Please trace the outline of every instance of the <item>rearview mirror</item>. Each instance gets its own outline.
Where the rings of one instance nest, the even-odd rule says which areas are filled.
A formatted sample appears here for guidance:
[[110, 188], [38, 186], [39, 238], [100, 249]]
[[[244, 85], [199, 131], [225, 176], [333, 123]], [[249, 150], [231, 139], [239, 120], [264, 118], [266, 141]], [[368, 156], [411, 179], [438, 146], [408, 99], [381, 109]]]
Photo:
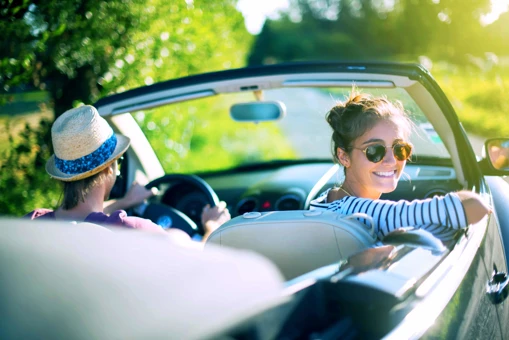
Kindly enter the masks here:
[[257, 102], [240, 103], [232, 105], [230, 109], [230, 115], [233, 120], [241, 122], [251, 122], [272, 121], [281, 119], [285, 116], [286, 112], [286, 108], [283, 102], [276, 101], [263, 101]]
[[487, 162], [493, 170], [497, 170], [501, 174], [509, 174], [509, 138], [495, 138], [491, 139], [488, 139], [485, 143], [483, 152]]

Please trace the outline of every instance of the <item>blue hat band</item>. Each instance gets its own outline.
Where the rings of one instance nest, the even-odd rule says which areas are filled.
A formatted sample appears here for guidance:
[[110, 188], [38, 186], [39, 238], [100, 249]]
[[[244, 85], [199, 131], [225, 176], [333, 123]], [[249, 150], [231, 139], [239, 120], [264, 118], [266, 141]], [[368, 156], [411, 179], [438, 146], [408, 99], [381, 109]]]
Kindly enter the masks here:
[[70, 175], [84, 173], [94, 169], [103, 164], [104, 164], [113, 153], [116, 147], [117, 143], [117, 139], [115, 134], [111, 134], [113, 135], [108, 139], [97, 149], [93, 152], [87, 155], [77, 159], [73, 160], [65, 160], [58, 158], [55, 154], [55, 164], [58, 169], [62, 172]]

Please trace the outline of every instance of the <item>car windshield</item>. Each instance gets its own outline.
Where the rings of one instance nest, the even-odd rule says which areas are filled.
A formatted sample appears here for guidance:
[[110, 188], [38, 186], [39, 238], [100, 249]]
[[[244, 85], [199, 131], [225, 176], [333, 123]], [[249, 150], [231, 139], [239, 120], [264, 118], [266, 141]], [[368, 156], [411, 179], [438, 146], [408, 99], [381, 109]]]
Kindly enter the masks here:
[[[133, 112], [135, 118], [142, 128], [163, 166], [165, 172], [194, 173], [216, 171], [257, 164], [266, 166], [283, 161], [288, 162], [301, 162], [321, 160], [331, 161], [331, 129], [325, 121], [325, 114], [337, 101], [345, 99], [351, 89], [345, 88], [313, 88], [286, 88], [266, 90], [261, 94], [264, 100], [277, 100], [283, 102], [287, 108], [286, 115], [283, 119], [271, 122], [235, 122], [228, 113], [232, 104], [257, 100], [253, 92], [230, 93], [183, 102], [148, 110]], [[419, 157], [447, 159], [451, 157], [439, 137], [420, 109], [404, 89], [362, 89], [363, 93], [370, 93], [377, 96], [384, 95], [390, 99], [401, 101], [416, 125], [411, 137], [411, 141], [415, 147], [414, 154]]]

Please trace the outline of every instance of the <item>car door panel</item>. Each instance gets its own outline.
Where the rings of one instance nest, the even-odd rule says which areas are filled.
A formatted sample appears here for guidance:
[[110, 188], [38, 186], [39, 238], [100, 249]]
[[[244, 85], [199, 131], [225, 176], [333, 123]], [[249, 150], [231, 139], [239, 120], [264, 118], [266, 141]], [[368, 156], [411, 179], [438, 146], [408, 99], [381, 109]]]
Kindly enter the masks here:
[[[447, 305], [433, 325], [423, 337], [425, 339], [502, 339], [496, 307], [491, 302], [486, 293], [486, 285], [489, 279], [489, 275], [484, 262], [483, 251], [490, 248], [486, 243], [491, 242], [493, 235], [489, 235], [490, 227], [488, 226], [479, 250], [477, 251], [469, 268], [460, 285]], [[447, 284], [446, 280], [439, 284]]]

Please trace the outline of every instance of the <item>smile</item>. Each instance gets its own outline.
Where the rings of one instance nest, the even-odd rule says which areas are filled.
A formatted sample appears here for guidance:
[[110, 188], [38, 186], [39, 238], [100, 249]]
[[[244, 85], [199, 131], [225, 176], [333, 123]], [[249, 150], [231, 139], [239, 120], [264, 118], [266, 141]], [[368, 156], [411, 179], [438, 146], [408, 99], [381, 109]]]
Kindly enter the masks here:
[[392, 170], [394, 171], [382, 172], [374, 172], [375, 175], [379, 177], [383, 177], [387, 178], [388, 177], [392, 177], [396, 174], [396, 170]]

